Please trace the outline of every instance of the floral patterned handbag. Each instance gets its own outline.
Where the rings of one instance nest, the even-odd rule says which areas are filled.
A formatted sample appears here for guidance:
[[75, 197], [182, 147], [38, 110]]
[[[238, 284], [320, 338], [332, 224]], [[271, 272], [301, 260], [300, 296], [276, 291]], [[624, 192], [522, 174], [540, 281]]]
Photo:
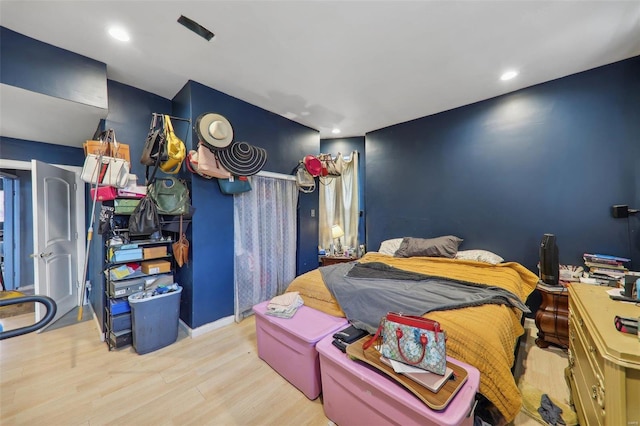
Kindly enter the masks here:
[[367, 349], [371, 344], [381, 339], [380, 352], [384, 357], [420, 368], [437, 374], [444, 375], [446, 368], [446, 332], [441, 330], [438, 322], [421, 317], [389, 312], [382, 320], [376, 334], [364, 344], [363, 349]]

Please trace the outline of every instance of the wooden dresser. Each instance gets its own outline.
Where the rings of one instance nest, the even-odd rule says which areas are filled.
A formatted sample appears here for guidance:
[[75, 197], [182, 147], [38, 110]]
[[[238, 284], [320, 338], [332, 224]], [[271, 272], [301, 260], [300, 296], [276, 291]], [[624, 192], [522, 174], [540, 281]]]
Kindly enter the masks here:
[[640, 425], [640, 342], [637, 335], [618, 332], [614, 325], [615, 315], [636, 318], [640, 317], [640, 307], [630, 304], [610, 300], [606, 292], [610, 288], [586, 284], [572, 283], [569, 287], [569, 368], [567, 373], [571, 394], [571, 402], [575, 407], [580, 424], [584, 426], [600, 425], [619, 426]]

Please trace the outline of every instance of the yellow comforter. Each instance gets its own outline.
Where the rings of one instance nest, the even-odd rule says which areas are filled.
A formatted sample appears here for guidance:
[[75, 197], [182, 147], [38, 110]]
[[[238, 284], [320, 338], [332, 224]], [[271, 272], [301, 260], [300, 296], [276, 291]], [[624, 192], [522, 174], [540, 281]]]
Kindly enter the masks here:
[[[520, 323], [520, 311], [501, 305], [483, 305], [483, 306], [428, 313], [426, 317], [440, 322], [448, 337], [447, 344], [447, 355], [476, 367], [481, 372], [479, 392], [495, 405], [509, 423], [513, 420], [521, 407], [522, 399], [510, 370], [514, 360], [514, 342], [524, 331]], [[524, 302], [535, 288], [538, 277], [518, 263], [511, 262], [495, 265], [479, 262], [427, 257], [398, 258], [373, 252], [365, 255], [359, 262], [382, 262], [405, 270], [501, 287], [514, 293]], [[304, 300], [305, 305], [335, 316], [346, 316], [325, 285], [319, 270], [313, 270], [296, 278], [286, 291], [298, 291]]]

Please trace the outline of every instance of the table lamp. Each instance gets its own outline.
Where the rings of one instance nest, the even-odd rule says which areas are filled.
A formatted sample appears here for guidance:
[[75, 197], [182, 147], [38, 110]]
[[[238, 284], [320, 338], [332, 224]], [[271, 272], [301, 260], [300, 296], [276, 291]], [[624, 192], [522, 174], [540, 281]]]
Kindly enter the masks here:
[[333, 225], [331, 229], [332, 238], [337, 240], [336, 250], [338, 254], [342, 254], [344, 252], [343, 251], [340, 238], [344, 236], [344, 232], [340, 226], [338, 225]]

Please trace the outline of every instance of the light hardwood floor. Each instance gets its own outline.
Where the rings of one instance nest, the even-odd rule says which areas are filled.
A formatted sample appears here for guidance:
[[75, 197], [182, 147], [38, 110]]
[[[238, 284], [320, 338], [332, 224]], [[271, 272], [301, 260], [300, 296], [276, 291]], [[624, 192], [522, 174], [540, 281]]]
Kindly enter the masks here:
[[[311, 401], [258, 358], [257, 354], [254, 318], [237, 323], [192, 339], [180, 331], [177, 343], [145, 355], [137, 355], [131, 347], [109, 352], [105, 343], [100, 342], [95, 321], [87, 321], [38, 334], [34, 333], [0, 341], [0, 421], [2, 425], [166, 425], [330, 425], [323, 412], [321, 398]], [[528, 337], [525, 356], [520, 364], [524, 367], [523, 378], [529, 383], [566, 402], [568, 394], [562, 373], [566, 363], [566, 354], [558, 349], [539, 349], [533, 343], [536, 331], [532, 321], [527, 328]], [[6, 330], [28, 324], [33, 320], [30, 315], [2, 319]], [[521, 413], [513, 425], [536, 425], [540, 424]]]

